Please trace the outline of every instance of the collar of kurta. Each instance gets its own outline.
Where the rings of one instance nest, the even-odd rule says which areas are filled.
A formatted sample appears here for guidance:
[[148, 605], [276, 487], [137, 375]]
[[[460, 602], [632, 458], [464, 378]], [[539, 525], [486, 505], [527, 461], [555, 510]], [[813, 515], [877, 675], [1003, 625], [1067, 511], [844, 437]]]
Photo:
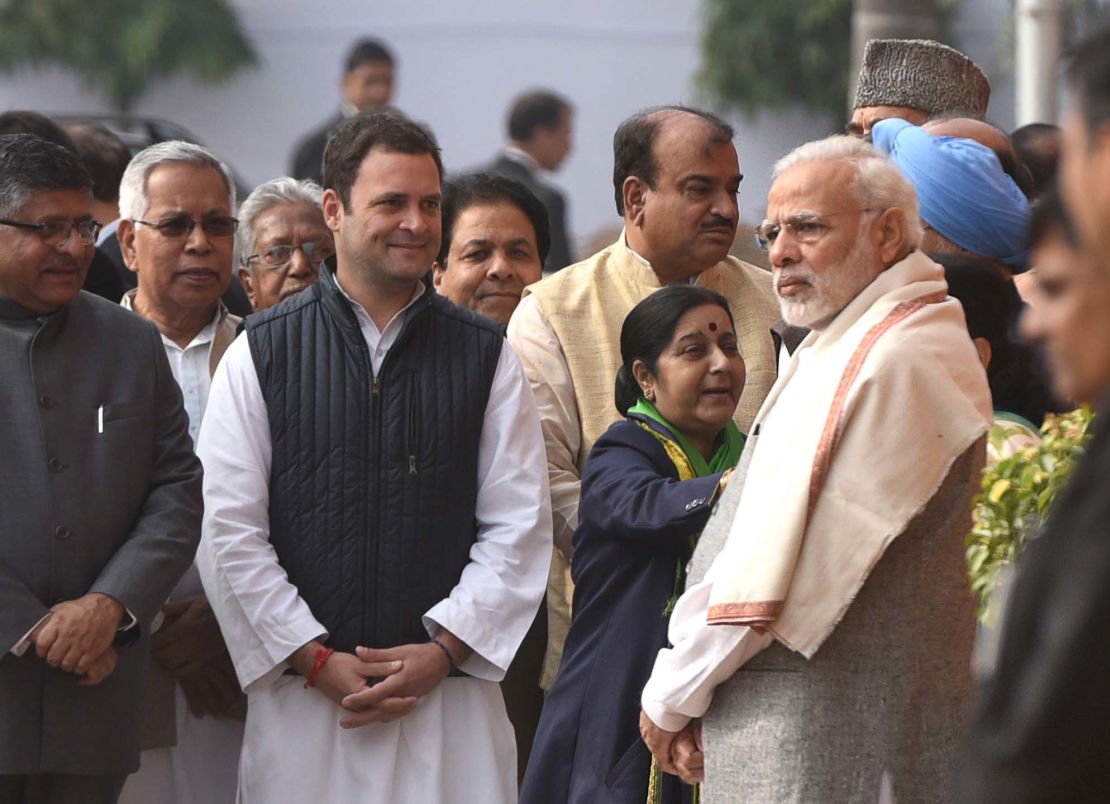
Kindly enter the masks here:
[[948, 297], [942, 268], [917, 251], [880, 274], [823, 331], [809, 333], [780, 375], [757, 416], [748, 445], [753, 452], [740, 502], [725, 546], [706, 578], [712, 580], [707, 619], [710, 624], [766, 627], [782, 644], [811, 658], [839, 621], [886, 549], [940, 489], [952, 465], [987, 432], [992, 418], [989, 389], [957, 301]]
[[0, 320], [17, 321], [24, 321], [33, 320], [38, 317], [28, 311], [12, 299], [0, 298]]

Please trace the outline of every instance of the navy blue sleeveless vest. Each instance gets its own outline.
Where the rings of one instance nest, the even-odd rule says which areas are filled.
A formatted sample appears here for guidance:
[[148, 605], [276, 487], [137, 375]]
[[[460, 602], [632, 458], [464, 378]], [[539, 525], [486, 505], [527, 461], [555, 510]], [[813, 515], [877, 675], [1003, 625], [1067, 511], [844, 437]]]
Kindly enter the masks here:
[[270, 487], [270, 540], [284, 569], [319, 621], [329, 629], [329, 646], [351, 652], [355, 646], [384, 647], [428, 641], [420, 616], [446, 596], [458, 582], [475, 539], [478, 448], [487, 400], [503, 343], [503, 327], [455, 306], [429, 289], [409, 310], [401, 333], [386, 356], [377, 377], [373, 375], [368, 348], [352, 308], [325, 267], [317, 285], [271, 309], [245, 319], [249, 344], [267, 409], [273, 448]]

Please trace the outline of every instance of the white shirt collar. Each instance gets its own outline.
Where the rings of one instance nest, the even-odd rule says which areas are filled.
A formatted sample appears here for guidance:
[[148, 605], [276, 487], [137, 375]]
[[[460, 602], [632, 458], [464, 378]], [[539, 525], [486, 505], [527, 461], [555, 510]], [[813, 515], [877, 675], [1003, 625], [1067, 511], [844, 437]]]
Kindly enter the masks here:
[[504, 146], [503, 152], [505, 156], [527, 168], [530, 173], [535, 173], [540, 171], [541, 167], [537, 161], [529, 154], [513, 145], [509, 144]]

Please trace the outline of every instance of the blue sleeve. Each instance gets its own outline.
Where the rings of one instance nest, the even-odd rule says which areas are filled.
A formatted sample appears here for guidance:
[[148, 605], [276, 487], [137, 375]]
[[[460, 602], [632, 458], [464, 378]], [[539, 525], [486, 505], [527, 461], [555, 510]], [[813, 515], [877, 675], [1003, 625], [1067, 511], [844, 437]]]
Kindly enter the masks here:
[[677, 480], [673, 465], [656, 439], [637, 425], [625, 422], [614, 426], [595, 444], [584, 471], [579, 512], [579, 528], [575, 535], [575, 543], [594, 534], [610, 538], [627, 539], [649, 545], [662, 543], [681, 544], [693, 534], [700, 532], [707, 522], [721, 473], [684, 481]]

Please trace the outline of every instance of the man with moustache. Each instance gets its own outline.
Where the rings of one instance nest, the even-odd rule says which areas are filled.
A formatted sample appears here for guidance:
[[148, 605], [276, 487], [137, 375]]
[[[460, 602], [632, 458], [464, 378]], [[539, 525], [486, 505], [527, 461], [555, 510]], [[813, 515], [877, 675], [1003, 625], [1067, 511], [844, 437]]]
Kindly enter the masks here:
[[1076, 47], [1067, 76], [1074, 100], [1063, 127], [1060, 170], [1061, 192], [1067, 209], [1036, 209], [1032, 256], [1038, 296], [1023, 318], [1024, 335], [1043, 345], [1059, 395], [1097, 407], [1093, 436], [1066, 487], [1054, 498], [1048, 520], [1021, 557], [1002, 624], [995, 673], [982, 685], [975, 720], [959, 753], [959, 801], [980, 804], [1042, 802], [1100, 802], [1110, 796], [1110, 765], [1106, 762], [1110, 735], [1110, 644], [1101, 636], [1110, 610], [1110, 435], [1106, 428], [1110, 370], [1110, 219], [1110, 28], [1103, 28]]
[[731, 126], [709, 112], [672, 105], [640, 112], [621, 123], [614, 136], [614, 187], [617, 210], [625, 224], [618, 241], [584, 261], [528, 288], [509, 325], [509, 340], [521, 356], [538, 403], [546, 441], [556, 546], [548, 595], [549, 647], [542, 685], [549, 688], [558, 666], [569, 621], [572, 590], [569, 569], [583, 467], [593, 443], [619, 416], [612, 402], [613, 382], [620, 364], [619, 333], [626, 314], [643, 298], [664, 285], [693, 282], [719, 292], [728, 300], [737, 324], [738, 342], [748, 376], [736, 414], [737, 425], [746, 433], [776, 374], [775, 347], [769, 330], [778, 317], [767, 272], [729, 256], [739, 218], [737, 195], [742, 178]]
[[91, 214], [92, 180], [74, 153], [33, 135], [0, 136], [0, 418], [0, 801], [54, 804], [112, 804], [139, 758], [140, 676], [146, 664], [151, 621], [191, 559], [199, 534], [201, 468], [188, 437], [186, 416], [155, 327], [82, 289], [99, 226]]
[[479, 172], [452, 180], [445, 185], [443, 204], [443, 241], [434, 268], [434, 285], [437, 291], [456, 303], [490, 319], [507, 324], [520, 301], [524, 287], [539, 281], [551, 241], [546, 209], [537, 197], [519, 181]]
[[705, 802], [944, 801], [950, 798], [951, 755], [970, 702], [975, 606], [967, 585], [964, 546], [991, 418], [990, 391], [958, 302], [948, 298], [943, 270], [918, 250], [922, 232], [913, 188], [892, 163], [867, 143], [845, 135], [805, 144], [776, 164], [766, 220], [757, 231], [767, 247], [784, 320], [812, 330], [786, 365], [758, 415], [739, 466], [698, 544], [686, 588], [668, 626], [673, 647], [660, 651], [642, 699], [641, 733], [662, 768], [692, 782], [703, 778]]
[[432, 134], [396, 112], [381, 110], [353, 118], [339, 128], [325, 150], [324, 218], [335, 235], [336, 267], [325, 266], [317, 283], [292, 299], [246, 320], [246, 332], [230, 348], [216, 376], [198, 450], [205, 465], [205, 528], [197, 561], [250, 703], [239, 785], [239, 801], [492, 802], [516, 801], [516, 761], [513, 737], [498, 684], [539, 607], [552, 549], [542, 432], [524, 372], [501, 327], [434, 294], [421, 281], [439, 250], [442, 165]]
[[[230, 283], [235, 228], [235, 186], [228, 168], [203, 147], [182, 141], [168, 141], [145, 148], [131, 160], [121, 179], [118, 235], [124, 260], [137, 277], [137, 287], [125, 294], [120, 304], [156, 324], [174, 377], [183, 394], [191, 438], [196, 444], [215, 367], [234, 338], [239, 319], [229, 313], [220, 298]], [[189, 568], [163, 608], [164, 618], [151, 640], [152, 665], [145, 680], [145, 731], [141, 770], [127, 781], [120, 799], [125, 804], [185, 804], [232, 801], [234, 794], [245, 701], [235, 680], [230, 658], [194, 566]]]
[[255, 312], [264, 310], [316, 283], [322, 264], [334, 254], [334, 239], [324, 220], [321, 207], [322, 191], [314, 182], [281, 177], [265, 183], [254, 189], [239, 208], [238, 271], [240, 280]]

